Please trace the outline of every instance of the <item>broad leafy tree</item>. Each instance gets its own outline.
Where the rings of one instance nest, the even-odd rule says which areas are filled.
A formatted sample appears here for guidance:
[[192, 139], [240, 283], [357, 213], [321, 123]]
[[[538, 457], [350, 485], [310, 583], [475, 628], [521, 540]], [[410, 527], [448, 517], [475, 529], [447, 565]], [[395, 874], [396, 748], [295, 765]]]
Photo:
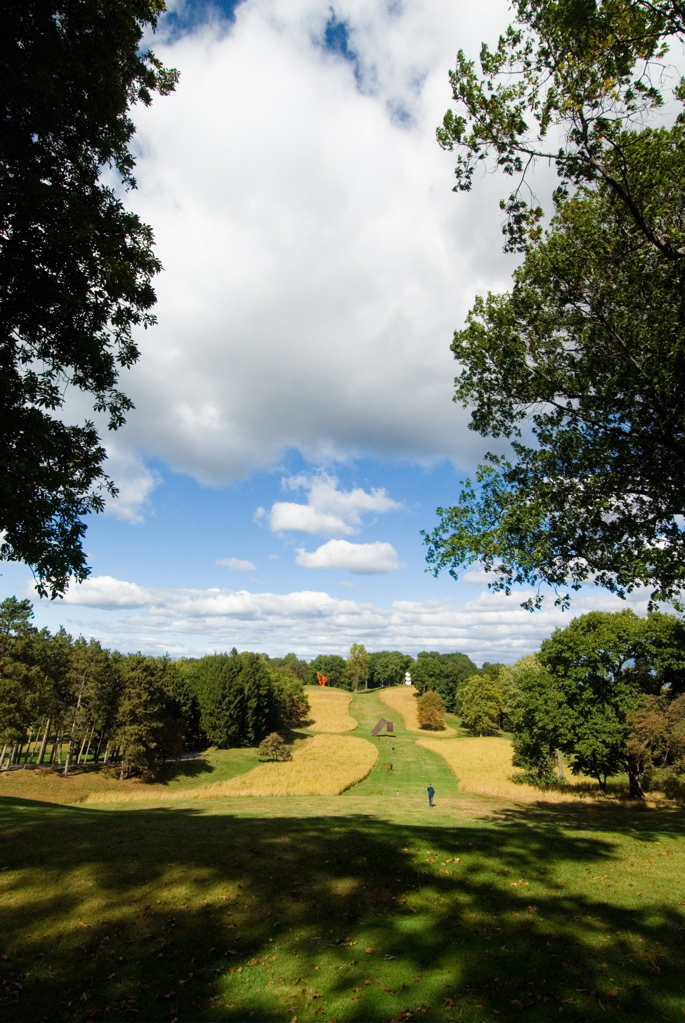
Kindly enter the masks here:
[[396, 686], [404, 683], [405, 673], [412, 668], [414, 662], [412, 657], [397, 651], [378, 651], [370, 654], [369, 678], [369, 686], [373, 688], [383, 686]]
[[631, 730], [628, 715], [637, 710], [643, 696], [659, 696], [666, 689], [673, 695], [681, 691], [685, 661], [685, 625], [674, 617], [655, 613], [642, 620], [629, 610], [616, 613], [594, 612], [578, 618], [543, 643], [535, 663], [518, 673], [519, 703], [514, 723], [516, 762], [543, 777], [552, 775], [554, 752], [558, 748], [570, 758], [572, 772], [592, 775], [604, 789], [608, 777], [625, 771], [629, 776], [631, 796], [641, 797], [644, 765], [628, 742]]
[[429, 690], [417, 697], [417, 713], [419, 725], [422, 729], [433, 730], [442, 730], [445, 726], [445, 704], [439, 692]]
[[353, 643], [350, 648], [349, 656], [346, 661], [346, 666], [345, 670], [346, 678], [352, 690], [355, 691], [361, 687], [368, 688], [368, 684], [370, 669], [370, 656], [363, 644]]
[[429, 652], [423, 651], [418, 654], [411, 671], [413, 683], [420, 694], [432, 690], [439, 693], [447, 710], [453, 713], [457, 708], [457, 691], [461, 682], [478, 671], [477, 667], [466, 654], [458, 653], [443, 654], [433, 651]]
[[[517, 23], [503, 35], [495, 51], [482, 48], [480, 72], [460, 53], [451, 79], [455, 104], [438, 135], [443, 145], [458, 152], [457, 189], [470, 189], [474, 169], [482, 160], [521, 180], [540, 158], [555, 163], [560, 177], [548, 228], [543, 228], [545, 211], [527, 200], [521, 183], [507, 201], [507, 245], [524, 253], [510, 293], [479, 298], [451, 346], [460, 364], [455, 399], [471, 408], [471, 427], [486, 436], [510, 440], [513, 455], [490, 454], [473, 482], [467, 481], [454, 507], [439, 510], [441, 524], [427, 537], [429, 564], [457, 575], [464, 566], [478, 560], [494, 573], [494, 588], [509, 591], [513, 584], [552, 584], [562, 605], [570, 600], [564, 586], [577, 587], [588, 579], [623, 595], [638, 585], [649, 585], [654, 599], [677, 598], [685, 585], [685, 491], [682, 464], [685, 453], [685, 324], [682, 299], [685, 282], [685, 125], [649, 127], [647, 118], [663, 101], [654, 71], [666, 52], [666, 37], [685, 34], [683, 7], [675, 3], [613, 0], [604, 4], [516, 0]], [[676, 100], [685, 99], [685, 85], [676, 88]]]
[[478, 674], [469, 677], [461, 683], [458, 690], [459, 706], [459, 713], [466, 728], [472, 732], [480, 735], [493, 732], [498, 729], [503, 711], [503, 692], [497, 677], [487, 674]]
[[637, 708], [627, 715], [627, 722], [630, 728], [630, 733], [627, 742], [628, 750], [635, 760], [643, 765], [645, 772], [649, 775], [654, 767], [669, 776], [675, 776], [685, 774], [685, 693], [669, 699], [670, 692], [643, 697], [640, 701]]
[[111, 183], [113, 171], [125, 189], [135, 185], [130, 144], [135, 128], [128, 112], [137, 101], [149, 105], [153, 93], [173, 90], [177, 76], [140, 45], [144, 30], [156, 25], [164, 0], [12, 0], [4, 5], [0, 47], [0, 96], [3, 112], [0, 136], [0, 296], [0, 390], [3, 412], [0, 465], [0, 556], [5, 560], [23, 560], [33, 567], [40, 593], [62, 594], [71, 575], [82, 580], [88, 573], [82, 542], [85, 513], [102, 510], [105, 494], [117, 492], [103, 470], [105, 452], [93, 422], [68, 426], [62, 412], [69, 386], [87, 395], [95, 411], [106, 414], [111, 430], [120, 426], [132, 404], [116, 385], [120, 369], [132, 366], [139, 354], [133, 330], [153, 324], [154, 293], [151, 281], [161, 268], [152, 248], [152, 230], [126, 208]]
[[347, 678], [346, 671], [346, 662], [340, 655], [319, 655], [309, 663], [309, 676], [308, 681], [312, 684], [317, 684], [317, 671], [327, 677], [329, 686], [345, 688], [350, 688], [350, 684]]

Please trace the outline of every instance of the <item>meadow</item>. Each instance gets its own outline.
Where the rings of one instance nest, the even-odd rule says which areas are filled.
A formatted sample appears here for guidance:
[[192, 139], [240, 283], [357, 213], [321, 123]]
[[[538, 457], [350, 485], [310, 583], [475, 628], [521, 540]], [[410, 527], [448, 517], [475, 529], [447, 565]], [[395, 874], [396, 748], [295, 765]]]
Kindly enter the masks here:
[[310, 705], [310, 711], [308, 725], [309, 730], [316, 732], [342, 733], [355, 730], [359, 724], [348, 712], [353, 693], [326, 687], [310, 685], [304, 687], [306, 695]]
[[[394, 734], [370, 738], [370, 730], [387, 705], [374, 692], [354, 695], [349, 711], [360, 724], [355, 734], [315, 738], [365, 741], [375, 754], [370, 773], [342, 795], [194, 798], [213, 774], [186, 763], [174, 780], [154, 788], [187, 793], [187, 799], [62, 805], [37, 795], [0, 799], [0, 926], [4, 941], [0, 965], [0, 1012], [4, 1020], [305, 1021], [570, 1021], [677, 1020], [685, 1015], [685, 821], [677, 806], [641, 807], [609, 801], [560, 801], [547, 792], [531, 803], [463, 791], [477, 759], [478, 739], [420, 740], [397, 720]], [[242, 753], [241, 772], [218, 783], [245, 782], [261, 765], [246, 763], [254, 751], [210, 752], [216, 771], [233, 771]], [[429, 809], [424, 790], [433, 781], [437, 806]], [[464, 755], [440, 755], [461, 743]]]

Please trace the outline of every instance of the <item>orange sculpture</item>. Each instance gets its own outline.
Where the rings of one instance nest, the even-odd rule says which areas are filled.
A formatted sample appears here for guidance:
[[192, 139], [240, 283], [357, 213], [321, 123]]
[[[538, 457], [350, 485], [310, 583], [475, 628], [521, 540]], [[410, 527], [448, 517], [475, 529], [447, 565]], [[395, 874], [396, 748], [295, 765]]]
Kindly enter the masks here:
[[321, 686], [326, 686], [328, 679], [325, 675], [318, 671], [316, 673], [318, 684]]

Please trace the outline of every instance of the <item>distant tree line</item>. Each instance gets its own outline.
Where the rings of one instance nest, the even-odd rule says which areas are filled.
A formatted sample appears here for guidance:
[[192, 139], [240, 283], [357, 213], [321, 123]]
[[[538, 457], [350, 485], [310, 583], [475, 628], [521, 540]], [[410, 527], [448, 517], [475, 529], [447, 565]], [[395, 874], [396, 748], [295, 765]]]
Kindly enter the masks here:
[[593, 776], [604, 789], [610, 776], [626, 774], [632, 796], [640, 797], [649, 785], [674, 786], [685, 771], [685, 623], [680, 617], [654, 612], [641, 619], [629, 610], [616, 613], [594, 612], [581, 616], [543, 642], [540, 651], [511, 665], [486, 662], [480, 670], [464, 653], [421, 652], [415, 659], [398, 651], [367, 652], [362, 644], [353, 644], [348, 658], [322, 654], [309, 663], [290, 653], [280, 658], [235, 650], [194, 659], [119, 653], [105, 648], [96, 640], [74, 639], [62, 628], [54, 634], [34, 627], [31, 601], [10, 597], [0, 604], [0, 767], [46, 766], [68, 773], [76, 766], [112, 765], [122, 778], [132, 775], [152, 777], [166, 761], [176, 760], [187, 748], [259, 746], [268, 736], [286, 736], [308, 721], [309, 707], [304, 688], [324, 673], [328, 685], [352, 690], [402, 684], [407, 670], [412, 674], [422, 728], [441, 729], [446, 711], [457, 715], [472, 734], [513, 733], [514, 761], [537, 784], [562, 777], [566, 764], [572, 773]]

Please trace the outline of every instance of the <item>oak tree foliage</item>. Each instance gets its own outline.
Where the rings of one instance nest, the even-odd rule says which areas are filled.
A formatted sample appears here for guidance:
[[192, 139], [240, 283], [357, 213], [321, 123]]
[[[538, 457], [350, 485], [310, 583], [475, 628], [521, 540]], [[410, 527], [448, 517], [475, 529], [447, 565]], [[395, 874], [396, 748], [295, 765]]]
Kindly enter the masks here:
[[685, 624], [673, 616], [657, 613], [640, 618], [628, 610], [615, 613], [592, 612], [575, 619], [566, 629], [558, 629], [542, 644], [540, 652], [517, 673], [517, 706], [513, 716], [515, 764], [526, 768], [544, 780], [553, 776], [555, 750], [561, 750], [570, 760], [572, 773], [594, 776], [602, 789], [611, 775], [628, 773], [631, 797], [641, 797], [648, 758], [641, 756], [631, 736], [638, 728], [637, 713], [646, 697], [674, 699], [685, 691]]
[[[685, 477], [682, 472], [685, 443], [685, 115], [679, 114], [669, 127], [649, 121], [665, 99], [659, 76], [670, 35], [685, 38], [685, 12], [677, 2], [566, 0], [516, 0], [517, 19], [492, 51], [483, 46], [480, 74], [461, 52], [451, 77], [455, 104], [438, 133], [442, 145], [457, 152], [457, 189], [470, 189], [475, 169], [482, 160], [514, 177], [518, 186], [504, 203], [506, 245], [524, 254], [509, 293], [479, 297], [451, 347], [460, 364], [455, 399], [471, 409], [471, 429], [510, 442], [513, 454], [490, 453], [473, 481], [467, 481], [454, 507], [438, 510], [442, 521], [426, 538], [430, 566], [456, 574], [475, 560], [494, 573], [493, 587], [509, 592], [513, 584], [554, 586], [564, 607], [570, 597], [558, 587], [592, 581], [622, 595], [641, 585], [650, 586], [653, 600], [676, 599], [685, 586]], [[531, 168], [543, 158], [555, 164], [560, 178], [549, 222], [527, 192]], [[674, 90], [678, 104], [685, 98], [683, 81]], [[540, 604], [539, 593], [527, 606]]]
[[103, 510], [105, 494], [117, 492], [104, 470], [105, 452], [93, 422], [67, 425], [69, 390], [85, 395], [96, 412], [105, 414], [110, 430], [120, 427], [133, 404], [118, 387], [118, 374], [137, 360], [139, 352], [133, 332], [154, 323], [152, 280], [162, 267], [153, 250], [151, 229], [125, 207], [117, 189], [135, 187], [130, 108], [137, 103], [150, 104], [153, 93], [167, 94], [174, 88], [178, 73], [164, 68], [152, 52], [139, 49], [144, 31], [155, 26], [164, 6], [163, 0], [11, 0], [3, 5], [3, 27], [0, 36], [0, 193], [0, 399], [3, 409], [0, 464], [0, 558], [26, 561], [33, 569], [40, 594], [63, 594], [71, 575], [80, 581], [89, 574], [82, 542], [85, 529], [83, 515]]

